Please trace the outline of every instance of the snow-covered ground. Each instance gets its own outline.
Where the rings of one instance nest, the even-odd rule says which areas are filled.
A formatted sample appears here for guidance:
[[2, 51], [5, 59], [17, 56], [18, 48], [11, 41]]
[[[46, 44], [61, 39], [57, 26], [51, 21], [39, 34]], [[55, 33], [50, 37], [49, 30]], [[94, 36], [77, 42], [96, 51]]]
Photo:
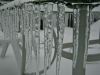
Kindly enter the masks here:
[[[0, 58], [0, 75], [20, 75], [19, 72], [16, 60], [15, 59], [14, 53], [13, 52], [12, 47], [13, 46], [9, 45], [8, 50], [6, 54], [5, 58]], [[72, 61], [64, 58], [62, 56], [61, 61], [60, 75], [72, 75]], [[95, 62], [87, 63], [86, 68], [86, 75], [100, 75], [100, 61]], [[91, 32], [90, 37], [91, 41], [93, 39], [99, 39], [99, 32], [100, 20], [98, 21], [92, 25], [91, 26]], [[64, 43], [68, 42], [72, 42], [72, 37], [73, 31], [72, 33], [72, 28], [67, 28], [66, 26], [65, 30], [64, 39]], [[89, 48], [89, 54], [94, 53], [100, 53], [100, 45], [98, 44], [93, 45], [89, 46], [92, 48]], [[50, 69], [47, 71], [47, 75], [56, 75], [56, 62], [54, 62]], [[40, 50], [41, 52], [40, 57], [41, 55], [40, 60], [40, 69], [43, 69], [43, 58], [44, 58], [43, 54], [44, 50], [43, 48], [43, 44], [41, 44], [41, 50]], [[35, 57], [33, 55], [33, 69], [31, 70], [35, 71], [35, 63], [36, 65], [35, 61]], [[44, 40], [43, 37], [44, 39], [43, 35], [43, 31], [41, 31], [41, 42], [45, 41]], [[2, 44], [0, 44], [0, 53], [2, 49]]]

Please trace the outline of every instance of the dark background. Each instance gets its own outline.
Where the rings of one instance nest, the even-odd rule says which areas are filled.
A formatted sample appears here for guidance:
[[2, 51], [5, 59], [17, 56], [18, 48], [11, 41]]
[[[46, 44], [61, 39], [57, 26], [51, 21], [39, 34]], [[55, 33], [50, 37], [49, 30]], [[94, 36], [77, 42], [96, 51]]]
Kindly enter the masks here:
[[15, 1], [13, 0], [0, 0], [1, 1]]

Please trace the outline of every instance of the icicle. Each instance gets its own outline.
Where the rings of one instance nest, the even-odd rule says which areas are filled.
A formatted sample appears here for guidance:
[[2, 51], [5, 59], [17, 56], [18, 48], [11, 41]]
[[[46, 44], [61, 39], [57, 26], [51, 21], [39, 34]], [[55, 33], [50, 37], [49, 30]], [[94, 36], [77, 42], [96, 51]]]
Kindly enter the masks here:
[[0, 9], [0, 17], [1, 15], [0, 20], [0, 30], [2, 30], [2, 18], [1, 20], [2, 16], [2, 11]]
[[34, 6], [32, 4], [31, 8], [32, 7], [31, 11], [32, 10], [30, 13], [30, 30], [32, 33], [33, 36], [33, 31], [34, 19], [33, 20], [34, 15], [33, 10], [34, 10]]
[[2, 19], [3, 22], [3, 26], [2, 24], [3, 28], [2, 26], [3, 29], [4, 37], [5, 40], [5, 10], [3, 10], [3, 12], [2, 16], [3, 20]]
[[0, 9], [0, 31], [2, 31], [2, 11]]
[[49, 68], [51, 65], [51, 57], [52, 51], [53, 39], [53, 25], [52, 21], [53, 17], [52, 19], [53, 12], [53, 8], [52, 5], [53, 7], [52, 3], [49, 3], [48, 6], [48, 15], [47, 22], [48, 26], [47, 24], [48, 28], [48, 34], [47, 32], [48, 36], [48, 62]]
[[44, 45], [44, 75], [46, 75], [47, 67], [47, 53], [48, 45], [47, 47], [48, 41], [48, 32], [47, 34], [48, 31], [47, 26], [48, 28], [47, 23], [47, 15], [48, 11], [47, 13], [48, 8], [47, 10], [47, 4], [44, 4], [44, 21], [45, 19], [44, 24], [44, 42], [45, 40]]
[[16, 39], [18, 39], [18, 35], [19, 27], [19, 17], [18, 12], [19, 14], [18, 10], [18, 7], [15, 7], [15, 25], [16, 29], [15, 27], [15, 33]]
[[4, 20], [3, 25], [3, 29], [4, 35], [4, 39], [7, 39], [8, 37], [8, 30], [7, 32], [8, 28], [8, 24], [7, 20], [8, 22], [7, 18], [8, 20], [7, 16], [7, 12], [6, 8], [3, 12], [3, 22]]
[[[24, 23], [24, 18], [25, 20], [24, 15], [25, 11], [24, 13], [24, 8], [21, 8], [19, 12], [20, 14], [20, 19], [21, 17], [20, 22], [21, 33], [23, 36], [24, 33], [24, 28], [25, 30], [24, 26], [25, 28]], [[22, 40], [22, 37], [21, 38]]]
[[32, 25], [31, 21], [32, 23], [32, 18], [33, 10], [32, 12], [33, 9], [32, 8], [33, 4], [29, 3], [27, 7], [27, 12], [28, 10], [27, 14], [28, 12], [28, 19], [27, 17], [28, 23], [27, 27], [28, 29], [28, 46], [30, 58], [30, 73], [32, 73], [32, 69], [31, 71], [32, 67], [32, 41], [33, 37], [32, 36], [33, 34], [31, 26], [32, 26], [31, 23]]
[[44, 75], [46, 75], [47, 63], [47, 59], [48, 61], [49, 68], [51, 64], [51, 59], [52, 49], [52, 45], [53, 41], [52, 43], [53, 39], [53, 30], [52, 17], [52, 13], [53, 15], [52, 11], [53, 11], [52, 7], [52, 3], [46, 3], [48, 4], [44, 4], [44, 21], [45, 19], [44, 26], [45, 24], [44, 28], [45, 27], [44, 31], [45, 35], [44, 33], [45, 38], [44, 36], [45, 44], [44, 48], [45, 46], [44, 51]]
[[7, 30], [9, 30], [8, 26], [9, 24], [9, 20], [8, 22], [9, 16], [7, 8], [6, 10], [6, 39], [8, 39], [9, 35], [8, 37], [9, 32], [8, 34], [9, 31]]
[[10, 28], [11, 40], [15, 38], [14, 33], [14, 17], [13, 13], [14, 13], [13, 9], [10, 9]]
[[11, 13], [11, 9], [8, 9], [8, 13], [9, 17], [8, 15], [8, 20], [9, 32], [9, 38], [11, 41], [12, 37], [11, 39], [12, 33], [11, 34], [12, 29], [11, 26], [12, 28], [12, 21], [11, 17], [12, 17]]
[[86, 18], [87, 16], [86, 21], [86, 26], [85, 39], [85, 51], [84, 55], [83, 68], [87, 67], [86, 66], [87, 57], [88, 53], [88, 47], [90, 34], [90, 29], [91, 19], [90, 21], [91, 17], [90, 19], [91, 15], [90, 16], [91, 12], [89, 5], [87, 7], [87, 13]]
[[17, 30], [16, 25], [16, 20], [17, 22], [16, 15], [16, 11], [17, 13], [16, 8], [15, 6], [13, 9], [13, 14], [12, 12], [13, 18], [13, 39], [16, 39], [16, 33], [17, 35], [16, 28]]
[[29, 33], [30, 41], [30, 47], [32, 51], [33, 49], [33, 30], [34, 20], [33, 16], [34, 18], [34, 4], [32, 3], [28, 4], [30, 5], [29, 11], [29, 15], [30, 19], [29, 17], [30, 25], [30, 35]]
[[36, 52], [36, 75], [39, 75], [39, 68], [40, 54], [40, 5], [38, 4], [34, 4], [34, 14], [35, 28], [35, 39], [36, 43], [35, 44], [37, 49]]
[[30, 4], [25, 4], [24, 15], [24, 21], [25, 29], [24, 27], [25, 31], [24, 29], [25, 33], [25, 41], [26, 47], [25, 45], [26, 49], [26, 60], [25, 73], [27, 73], [31, 74], [32, 73], [32, 69], [31, 71], [32, 67], [32, 39], [31, 41], [32, 37], [31, 39], [30, 25], [30, 15], [29, 17], [30, 13], [30, 10], [33, 10], [29, 8], [31, 8]]
[[3, 29], [4, 35], [4, 39], [6, 39], [6, 31], [5, 26], [6, 28], [5, 24], [6, 26], [6, 18], [5, 9], [3, 12], [3, 22], [4, 20], [3, 25]]
[[11, 20], [10, 9], [7, 10], [8, 14], [8, 35], [10, 41], [11, 39], [11, 27], [10, 29], [11, 24]]
[[31, 40], [30, 35], [30, 31], [29, 27], [30, 29], [29, 25], [30, 21], [29, 23], [29, 13], [28, 4], [24, 4], [26, 5], [23, 5], [21, 9], [19, 11], [20, 15], [19, 13], [21, 19], [20, 20], [20, 24], [21, 26], [20, 25], [21, 29], [22, 38], [20, 39], [23, 39], [23, 35], [25, 35], [25, 41], [22, 40], [22, 42], [25, 42], [26, 56], [25, 68], [25, 72], [23, 73], [27, 74], [25, 73], [30, 74], [32, 73], [32, 50], [30, 46], [31, 41], [29, 40]]
[[[21, 37], [22, 43], [21, 41], [21, 46], [25, 48], [25, 42], [27, 42], [23, 40], [25, 40], [25, 32], [24, 28], [25, 30], [24, 21], [25, 17], [24, 19], [24, 15], [25, 9], [24, 11], [24, 6], [22, 6], [19, 10], [19, 16], [20, 20], [19, 18], [20, 25], [20, 29]], [[25, 66], [26, 66], [26, 65], [25, 64]]]
[[25, 3], [24, 16], [24, 28], [25, 34], [24, 32], [25, 38], [25, 42], [26, 54], [26, 60], [25, 73], [31, 73], [29, 72], [30, 68], [30, 59], [29, 50], [28, 45], [29, 47], [28, 41], [29, 43], [28, 39], [29, 41], [29, 33], [28, 24], [29, 26], [28, 21], [29, 23], [28, 15], [28, 11], [26, 10], [28, 10], [26, 5]]
[[[29, 27], [31, 27], [29, 28], [29, 47], [30, 47], [31, 59], [32, 60], [32, 49], [33, 49], [32, 41], [33, 42], [33, 29], [32, 29], [33, 28], [33, 4], [30, 3], [29, 5]], [[31, 65], [32, 65], [32, 61], [31, 61]], [[32, 71], [32, 70], [31, 70]], [[31, 73], [32, 73], [32, 72]]]
[[6, 12], [6, 33], [8, 39], [9, 37], [9, 9], [7, 9]]
[[58, 3], [57, 7], [58, 5], [58, 16], [57, 20], [58, 18], [57, 31], [57, 41], [58, 39], [57, 46], [57, 54], [56, 67], [56, 75], [59, 75], [60, 66], [61, 58], [62, 49], [63, 43], [64, 34], [65, 22], [65, 5], [62, 3]]
[[79, 18], [80, 14], [79, 13], [80, 9], [78, 7], [74, 9], [74, 20], [73, 33], [73, 53], [74, 51], [73, 58], [73, 68], [75, 68], [77, 59], [78, 49], [78, 40], [79, 36], [78, 38], [79, 32]]
[[1, 20], [1, 29], [3, 32], [3, 10], [1, 10], [1, 16], [0, 14], [1, 18], [0, 16]]
[[18, 22], [18, 26], [17, 29], [18, 27], [18, 32], [22, 33], [20, 32], [22, 32], [21, 29], [21, 17], [22, 9], [20, 8], [18, 8], [18, 12], [17, 16], [18, 14], [18, 19], [17, 24]]
[[15, 37], [14, 34], [14, 14], [13, 7], [10, 11], [11, 17], [11, 22], [12, 20], [11, 25], [11, 31], [12, 37], [11, 35], [12, 40], [11, 38], [12, 41]]

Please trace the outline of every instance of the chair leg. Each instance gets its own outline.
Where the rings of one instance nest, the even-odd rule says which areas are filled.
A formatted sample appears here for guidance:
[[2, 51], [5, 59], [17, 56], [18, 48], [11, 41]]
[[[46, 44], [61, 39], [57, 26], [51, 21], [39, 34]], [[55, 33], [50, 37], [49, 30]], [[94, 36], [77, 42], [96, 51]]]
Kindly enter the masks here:
[[1, 57], [4, 58], [8, 48], [9, 44], [10, 43], [4, 43], [3, 48], [1, 53]]
[[16, 40], [12, 40], [14, 41], [11, 41], [11, 43], [15, 57], [18, 65], [19, 71], [21, 71], [21, 63], [22, 59], [19, 46], [18, 47], [18, 42]]

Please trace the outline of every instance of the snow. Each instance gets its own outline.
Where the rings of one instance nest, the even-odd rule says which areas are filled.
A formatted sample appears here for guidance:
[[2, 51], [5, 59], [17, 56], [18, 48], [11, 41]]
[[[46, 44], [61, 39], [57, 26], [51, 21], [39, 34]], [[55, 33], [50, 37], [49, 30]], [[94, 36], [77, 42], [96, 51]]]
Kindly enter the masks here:
[[99, 11], [100, 13], [100, 4], [99, 6], [92, 9], [92, 11]]

